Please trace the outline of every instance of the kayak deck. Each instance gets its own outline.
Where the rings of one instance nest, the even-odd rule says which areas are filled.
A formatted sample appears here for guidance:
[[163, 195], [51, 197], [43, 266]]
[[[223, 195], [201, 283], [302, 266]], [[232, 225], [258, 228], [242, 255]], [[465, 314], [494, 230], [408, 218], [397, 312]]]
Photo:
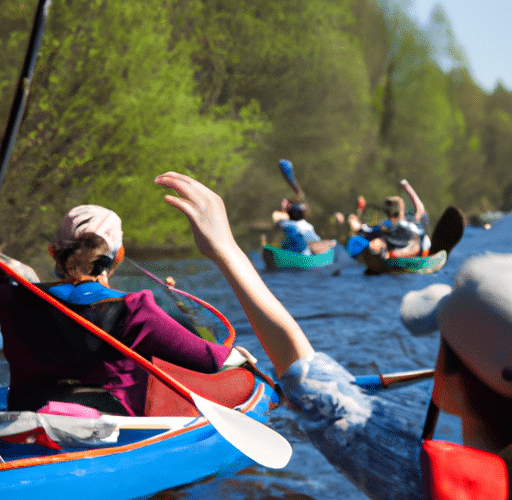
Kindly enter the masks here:
[[303, 269], [320, 267], [332, 264], [335, 256], [335, 249], [333, 245], [327, 252], [309, 255], [305, 255], [301, 253], [277, 248], [270, 245], [266, 245], [262, 247], [262, 256], [267, 268], [271, 270], [291, 268], [303, 268]]

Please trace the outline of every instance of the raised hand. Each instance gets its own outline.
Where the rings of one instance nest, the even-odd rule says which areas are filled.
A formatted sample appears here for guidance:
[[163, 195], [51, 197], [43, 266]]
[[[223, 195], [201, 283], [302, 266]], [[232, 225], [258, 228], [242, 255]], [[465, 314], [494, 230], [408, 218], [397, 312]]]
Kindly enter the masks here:
[[237, 247], [231, 231], [224, 203], [221, 197], [200, 182], [186, 175], [174, 172], [168, 172], [156, 177], [155, 183], [168, 187], [176, 192], [177, 196], [168, 194], [163, 198], [167, 203], [183, 212], [190, 222], [196, 244], [201, 253], [215, 262], [222, 258], [223, 254]]

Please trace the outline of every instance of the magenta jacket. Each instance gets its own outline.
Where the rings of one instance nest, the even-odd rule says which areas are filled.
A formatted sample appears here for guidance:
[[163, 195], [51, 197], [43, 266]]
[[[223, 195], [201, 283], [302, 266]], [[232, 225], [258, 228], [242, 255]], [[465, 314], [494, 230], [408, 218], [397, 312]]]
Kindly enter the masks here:
[[[10, 366], [10, 377], [9, 409], [18, 410], [25, 409], [35, 411], [34, 407], [23, 408], [23, 401], [35, 400], [39, 406], [40, 401], [31, 397], [44, 392], [47, 386], [51, 386], [64, 379], [75, 378], [78, 372], [80, 385], [90, 387], [101, 387], [117, 397], [130, 415], [143, 415], [148, 376], [146, 372], [130, 359], [117, 354], [110, 359], [99, 362], [76, 367], [64, 368], [57, 363], [45, 361], [44, 342], [42, 349], [30, 348], [16, 330], [12, 312], [16, 306], [14, 288], [9, 285], [0, 285], [0, 329], [3, 339], [5, 356]], [[205, 373], [212, 373], [218, 371], [230, 353], [230, 348], [203, 340], [189, 331], [158, 306], [151, 291], [145, 290], [139, 292], [129, 293], [122, 297], [126, 306], [122, 326], [117, 339], [149, 360], [154, 356], [183, 367]]]

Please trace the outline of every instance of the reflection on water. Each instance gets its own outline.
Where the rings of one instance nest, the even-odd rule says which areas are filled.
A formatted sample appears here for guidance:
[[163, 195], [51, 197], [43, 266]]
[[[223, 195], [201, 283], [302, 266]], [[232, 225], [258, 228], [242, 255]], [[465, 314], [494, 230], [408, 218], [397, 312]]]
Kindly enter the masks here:
[[[371, 276], [363, 275], [363, 267], [348, 257], [342, 248], [338, 245], [335, 263], [329, 267], [299, 271], [266, 271], [258, 253], [251, 254], [251, 258], [266, 283], [300, 324], [317, 350], [327, 352], [355, 374], [383, 373], [434, 367], [438, 345], [438, 333], [413, 337], [402, 325], [399, 318], [400, 301], [405, 293], [438, 282], [451, 284], [454, 275], [466, 256], [486, 249], [506, 253], [511, 247], [512, 223], [507, 216], [489, 231], [469, 227], [462, 242], [454, 249], [446, 266], [435, 275], [420, 275], [416, 274]], [[367, 498], [344, 479], [308, 441], [298, 427], [294, 414], [284, 406], [271, 413], [271, 425], [291, 442], [295, 453], [287, 467], [279, 471], [270, 471], [258, 466], [248, 468], [229, 478], [219, 478], [183, 488], [177, 491], [159, 493], [152, 500], [188, 499], [239, 500], [269, 500], [273, 499], [304, 500], [363, 500]], [[245, 346], [259, 359], [259, 364], [266, 368], [271, 367], [230, 287], [214, 265], [206, 260], [175, 262], [153, 262], [141, 263], [162, 280], [171, 275], [176, 281], [176, 286], [209, 302], [229, 318], [237, 332], [237, 344]], [[457, 419], [442, 414], [438, 427], [437, 437], [454, 440], [460, 439]], [[131, 275], [135, 271], [123, 264], [113, 285], [126, 289], [128, 281], [122, 274]], [[153, 289], [160, 303], [165, 307], [166, 295], [151, 281], [140, 281], [139, 285]], [[431, 387], [431, 382], [427, 381], [417, 390], [427, 398]]]

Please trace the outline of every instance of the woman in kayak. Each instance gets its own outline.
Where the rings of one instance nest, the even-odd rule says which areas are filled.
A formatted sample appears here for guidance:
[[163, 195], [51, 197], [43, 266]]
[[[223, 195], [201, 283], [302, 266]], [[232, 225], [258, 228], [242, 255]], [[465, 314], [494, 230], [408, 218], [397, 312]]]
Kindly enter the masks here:
[[[355, 384], [353, 375], [325, 353], [315, 352], [301, 328], [266, 286], [246, 255], [233, 239], [222, 198], [197, 181], [179, 173], [169, 172], [156, 178], [156, 182], [175, 191], [178, 196], [166, 195], [165, 201], [183, 212], [189, 219], [198, 249], [218, 266], [234, 290], [263, 347], [273, 364], [283, 392], [301, 417], [301, 424], [317, 448], [368, 497], [380, 500], [411, 500], [429, 498], [424, 492], [420, 469], [421, 437], [426, 405], [420, 414], [408, 405], [406, 414], [401, 401], [367, 393]], [[464, 444], [487, 452], [465, 461], [464, 456], [476, 450], [461, 448], [462, 455], [435, 468], [428, 484], [431, 489], [447, 486], [454, 498], [489, 498], [505, 500], [508, 496], [508, 485], [504, 463], [511, 463], [512, 425], [512, 257], [486, 254], [469, 260], [458, 273], [454, 290], [444, 284], [404, 299], [403, 322], [411, 328], [440, 329], [442, 339], [436, 366], [432, 408], [439, 407], [462, 418]], [[460, 464], [469, 464], [470, 472], [459, 469]], [[432, 428], [426, 428], [425, 435], [431, 435]], [[489, 463], [499, 472], [493, 475]], [[483, 497], [477, 496], [490, 487]], [[433, 307], [426, 309], [424, 301]]]
[[[55, 260], [55, 270], [61, 282], [41, 285], [45, 290], [140, 354], [150, 359], [154, 356], [183, 367], [205, 373], [214, 373], [226, 366], [241, 364], [246, 360], [241, 351], [206, 341], [186, 329], [157, 305], [151, 291], [127, 293], [112, 289], [109, 285], [109, 278], [123, 258], [124, 253], [120, 218], [112, 211], [96, 205], [82, 205], [74, 208], [64, 217], [49, 248], [51, 254]], [[0, 308], [0, 321], [6, 358], [10, 366], [10, 387], [8, 405], [10, 410], [37, 410], [51, 400], [83, 403], [108, 413], [121, 413], [131, 415], [143, 415], [148, 374], [133, 361], [104, 346], [102, 342], [86, 334], [84, 342], [84, 330], [72, 321], [61, 326], [52, 315], [52, 306], [47, 306], [38, 320], [36, 310], [26, 310], [10, 286], [2, 285]]]

